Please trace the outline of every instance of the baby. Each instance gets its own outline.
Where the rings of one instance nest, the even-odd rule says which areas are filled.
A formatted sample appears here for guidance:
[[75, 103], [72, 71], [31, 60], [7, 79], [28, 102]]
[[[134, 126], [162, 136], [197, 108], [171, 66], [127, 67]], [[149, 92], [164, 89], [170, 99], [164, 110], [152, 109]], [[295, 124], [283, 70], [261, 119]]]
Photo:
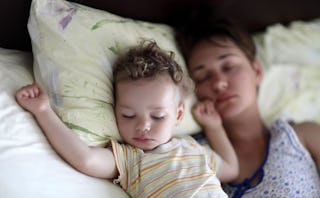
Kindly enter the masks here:
[[216, 112], [211, 103], [195, 106], [194, 115], [199, 122], [204, 123], [208, 126], [206, 130], [210, 143], [215, 151], [201, 146], [189, 136], [172, 137], [172, 130], [183, 120], [184, 110], [184, 98], [192, 90], [193, 84], [173, 58], [173, 54], [168, 54], [160, 49], [154, 41], [146, 41], [131, 49], [125, 54], [119, 58], [115, 65], [114, 74], [115, 102], [115, 111], [117, 123], [123, 142], [112, 140], [109, 146], [105, 148], [88, 146], [83, 142], [63, 123], [50, 106], [48, 96], [38, 83], [22, 87], [16, 94], [16, 99], [21, 106], [33, 114], [52, 146], [61, 157], [80, 172], [95, 177], [113, 179], [132, 197], [227, 197], [220, 185], [219, 177], [228, 182], [238, 175], [238, 163], [233, 149], [219, 120], [215, 119]]

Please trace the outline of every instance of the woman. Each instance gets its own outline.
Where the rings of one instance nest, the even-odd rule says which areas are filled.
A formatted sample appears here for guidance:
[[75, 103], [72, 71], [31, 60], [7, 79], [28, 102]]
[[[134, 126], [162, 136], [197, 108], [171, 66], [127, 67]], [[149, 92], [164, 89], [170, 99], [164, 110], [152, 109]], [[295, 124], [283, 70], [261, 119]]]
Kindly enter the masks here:
[[249, 34], [233, 24], [225, 20], [219, 20], [209, 23], [199, 23], [191, 28], [183, 44], [190, 74], [196, 85], [196, 94], [199, 100], [199, 104], [211, 102], [220, 116], [221, 121], [234, 148], [239, 162], [239, 175], [232, 183], [224, 184], [224, 189], [230, 197], [320, 197], [320, 181], [318, 171], [320, 167], [320, 125], [315, 123], [303, 123], [290, 126], [286, 121], [279, 119], [275, 121], [270, 129], [265, 126], [260, 115], [257, 100], [258, 87], [261, 82], [263, 75], [262, 68], [256, 57], [256, 52], [254, 44]]

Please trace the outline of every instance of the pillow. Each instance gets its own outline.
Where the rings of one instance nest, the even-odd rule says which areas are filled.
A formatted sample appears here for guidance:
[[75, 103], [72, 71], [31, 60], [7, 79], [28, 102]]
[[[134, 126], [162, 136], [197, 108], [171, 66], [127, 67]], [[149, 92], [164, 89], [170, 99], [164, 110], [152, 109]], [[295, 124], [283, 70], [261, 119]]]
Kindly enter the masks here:
[[[112, 66], [116, 58], [129, 47], [137, 44], [143, 39], [151, 39], [156, 41], [161, 48], [175, 53], [176, 61], [185, 68], [185, 63], [175, 43], [173, 30], [170, 26], [135, 20], [118, 16], [105, 11], [95, 9], [63, 0], [32, 0], [28, 28], [31, 39], [34, 56], [34, 74], [37, 81], [42, 84], [49, 94], [50, 100], [54, 109], [63, 121], [89, 145], [105, 145], [112, 138], [120, 139], [117, 129], [113, 109]], [[186, 134], [200, 131], [199, 127], [192, 117], [190, 109], [196, 97], [192, 96], [187, 101], [187, 110], [184, 120], [174, 132], [175, 135]]]
[[305, 65], [302, 67], [290, 64], [291, 65], [277, 65], [271, 68], [266, 74], [259, 89], [259, 105], [263, 119], [269, 127], [273, 120], [279, 117], [284, 117], [284, 118], [295, 122], [310, 121], [315, 121], [320, 123], [320, 71], [318, 66], [311, 65]]
[[320, 29], [320, 19], [315, 20], [306, 22], [307, 21], [293, 21], [287, 26], [281, 24], [277, 24], [269, 26], [264, 33], [253, 35], [257, 45], [258, 56], [262, 62], [263, 66], [267, 67], [268, 69], [271, 65], [278, 64], [282, 65], [285, 64], [313, 65], [320, 62], [320, 41], [319, 37]]
[[265, 75], [260, 87], [259, 94], [259, 107], [263, 118], [266, 124], [270, 125], [273, 120], [279, 117], [283, 117], [296, 122], [309, 121], [315, 121], [320, 123], [320, 96], [319, 92], [320, 86], [320, 50], [319, 52], [320, 41], [319, 37], [320, 31], [320, 19], [310, 21], [293, 21], [287, 26], [281, 24], [277, 24], [269, 26], [266, 31], [254, 35], [255, 43], [257, 47], [257, 55], [263, 66]]

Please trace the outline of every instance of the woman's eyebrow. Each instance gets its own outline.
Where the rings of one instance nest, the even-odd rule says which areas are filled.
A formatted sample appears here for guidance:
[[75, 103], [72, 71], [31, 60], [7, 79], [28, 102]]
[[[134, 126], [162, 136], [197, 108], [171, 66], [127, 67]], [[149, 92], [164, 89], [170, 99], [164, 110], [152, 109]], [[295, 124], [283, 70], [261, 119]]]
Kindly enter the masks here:
[[[239, 57], [239, 55], [235, 53], [230, 52], [228, 53], [223, 54], [218, 57], [218, 60], [223, 60], [229, 57]], [[191, 69], [190, 70], [191, 73], [194, 72], [204, 69], [205, 66], [202, 64], [200, 65], [198, 65]]]
[[[236, 57], [239, 55], [232, 53], [225, 53], [227, 54], [223, 54], [218, 57], [218, 60], [222, 60], [227, 58], [230, 57]], [[193, 72], [201, 70], [205, 67], [204, 66], [203, 64], [196, 66], [189, 71], [192, 72]]]
[[227, 54], [223, 54], [217, 58], [219, 59], [217, 60], [221, 60], [227, 58], [231, 56], [231, 57], [234, 56], [239, 56], [237, 54], [233, 53], [225, 53]]

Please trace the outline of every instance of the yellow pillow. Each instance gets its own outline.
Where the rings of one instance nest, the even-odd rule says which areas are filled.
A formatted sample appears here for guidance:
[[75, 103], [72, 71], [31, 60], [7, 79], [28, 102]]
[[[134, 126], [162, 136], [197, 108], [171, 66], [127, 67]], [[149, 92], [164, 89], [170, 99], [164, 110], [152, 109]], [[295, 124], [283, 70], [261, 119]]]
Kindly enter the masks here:
[[[175, 52], [176, 61], [185, 68], [185, 63], [176, 45], [173, 28], [167, 25], [145, 22], [122, 17], [100, 10], [63, 0], [32, 0], [28, 28], [31, 38], [34, 57], [34, 71], [35, 79], [41, 83], [49, 94], [52, 106], [63, 121], [89, 145], [105, 145], [112, 138], [120, 139], [117, 129], [113, 109], [112, 66], [117, 56], [129, 47], [137, 44], [143, 39], [154, 39], [162, 49]], [[183, 121], [174, 133], [177, 135], [197, 132], [201, 129], [193, 119], [190, 109], [196, 97], [192, 96], [187, 101], [187, 112]]]

